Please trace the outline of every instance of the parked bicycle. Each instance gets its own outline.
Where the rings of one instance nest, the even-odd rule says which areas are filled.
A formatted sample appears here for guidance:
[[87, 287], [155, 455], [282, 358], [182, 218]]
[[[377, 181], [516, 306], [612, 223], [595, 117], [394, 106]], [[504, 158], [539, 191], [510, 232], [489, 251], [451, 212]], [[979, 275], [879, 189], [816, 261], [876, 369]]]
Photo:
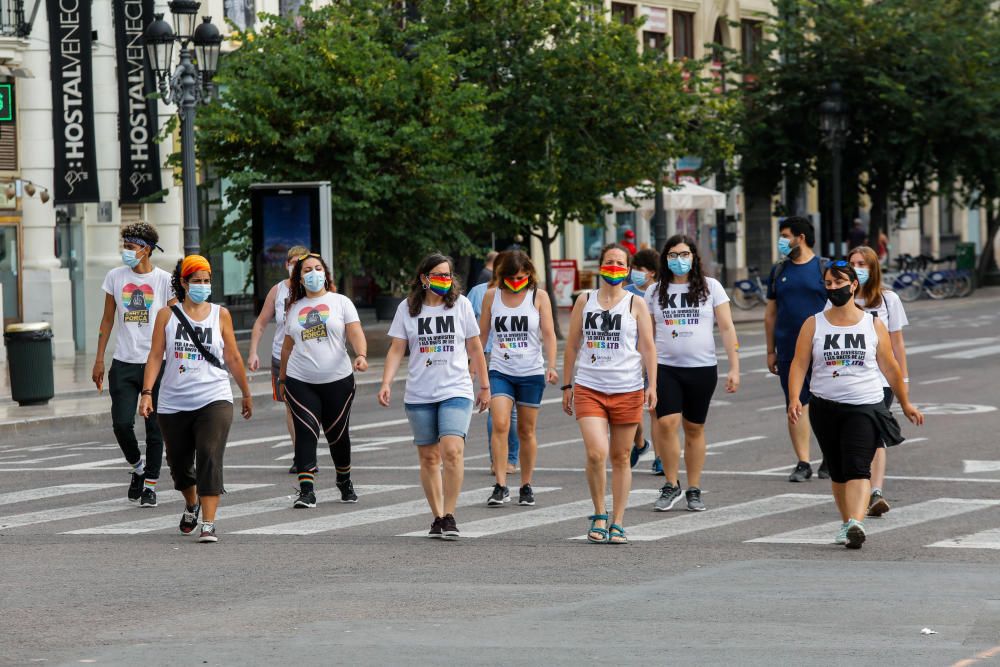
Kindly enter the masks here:
[[[904, 302], [913, 302], [925, 295], [936, 300], [952, 297], [965, 297], [972, 293], [974, 286], [971, 271], [954, 267], [956, 259], [954, 255], [936, 259], [928, 255], [913, 256], [904, 254], [896, 258], [897, 271], [883, 273], [883, 284], [897, 293]], [[947, 265], [941, 268], [934, 268], [941, 265]]]
[[762, 304], [766, 305], [767, 299], [766, 300], [767, 287], [765, 281], [761, 277], [757, 267], [748, 267], [749, 277], [735, 282], [731, 297], [733, 304], [737, 307], [744, 310], [748, 310]]

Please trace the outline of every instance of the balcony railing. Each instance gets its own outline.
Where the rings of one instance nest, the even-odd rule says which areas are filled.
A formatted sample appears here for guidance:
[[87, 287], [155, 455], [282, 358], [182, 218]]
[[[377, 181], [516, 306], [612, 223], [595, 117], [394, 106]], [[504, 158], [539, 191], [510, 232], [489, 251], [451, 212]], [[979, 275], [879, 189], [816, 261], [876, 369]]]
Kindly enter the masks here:
[[30, 27], [26, 19], [25, 13], [24, 0], [0, 0], [0, 36], [7, 37], [27, 37], [30, 31]]

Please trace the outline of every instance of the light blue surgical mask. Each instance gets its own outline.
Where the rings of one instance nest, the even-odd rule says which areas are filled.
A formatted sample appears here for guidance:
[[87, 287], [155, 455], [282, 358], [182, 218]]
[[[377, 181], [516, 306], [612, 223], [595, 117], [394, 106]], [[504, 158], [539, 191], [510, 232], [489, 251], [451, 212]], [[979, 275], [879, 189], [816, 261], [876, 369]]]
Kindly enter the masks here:
[[194, 303], [199, 304], [204, 302], [211, 296], [212, 290], [211, 284], [190, 284], [187, 291], [188, 295]]
[[325, 278], [325, 273], [321, 270], [314, 270], [303, 275], [302, 279], [304, 285], [309, 292], [318, 292], [325, 288], [326, 281]]
[[868, 280], [870, 276], [869, 268], [860, 268], [856, 267], [855, 270], [858, 279], [859, 285], [865, 285]]
[[692, 265], [692, 259], [675, 258], [673, 259], [668, 259], [668, 267], [674, 275], [683, 276], [690, 272]]
[[130, 268], [134, 268], [142, 261], [137, 256], [136, 250], [124, 249], [121, 254], [122, 263]]
[[642, 287], [647, 281], [647, 277], [646, 272], [641, 270], [633, 269], [631, 272], [631, 283], [637, 287]]
[[777, 245], [779, 252], [782, 257], [786, 257], [790, 254], [792, 249], [790, 240], [784, 237], [779, 237]]

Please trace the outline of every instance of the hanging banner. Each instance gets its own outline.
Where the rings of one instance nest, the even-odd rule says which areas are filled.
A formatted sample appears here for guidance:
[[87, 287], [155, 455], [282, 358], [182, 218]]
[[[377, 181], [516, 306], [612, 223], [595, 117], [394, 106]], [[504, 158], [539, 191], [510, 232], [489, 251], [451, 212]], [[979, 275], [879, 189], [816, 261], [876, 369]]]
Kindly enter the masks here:
[[54, 162], [55, 166], [54, 204], [100, 202], [96, 164], [96, 146], [94, 129], [91, 0], [46, 0], [49, 29], [53, 111]]
[[120, 0], [113, 3], [117, 62], [119, 109], [120, 180], [119, 199], [120, 203], [140, 203], [162, 189], [158, 146], [155, 140], [157, 132], [157, 102], [146, 97], [155, 90], [154, 76], [146, 58], [143, 43], [143, 31], [154, 19], [154, 0]]

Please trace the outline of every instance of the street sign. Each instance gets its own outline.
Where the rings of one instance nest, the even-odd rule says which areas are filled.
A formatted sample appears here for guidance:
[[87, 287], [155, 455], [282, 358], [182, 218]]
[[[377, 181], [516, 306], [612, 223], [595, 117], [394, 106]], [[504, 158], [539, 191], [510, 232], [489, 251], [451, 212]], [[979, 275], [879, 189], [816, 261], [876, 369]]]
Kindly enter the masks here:
[[12, 121], [14, 117], [13, 92], [11, 83], [0, 84], [0, 122]]

